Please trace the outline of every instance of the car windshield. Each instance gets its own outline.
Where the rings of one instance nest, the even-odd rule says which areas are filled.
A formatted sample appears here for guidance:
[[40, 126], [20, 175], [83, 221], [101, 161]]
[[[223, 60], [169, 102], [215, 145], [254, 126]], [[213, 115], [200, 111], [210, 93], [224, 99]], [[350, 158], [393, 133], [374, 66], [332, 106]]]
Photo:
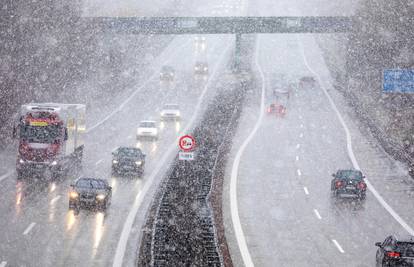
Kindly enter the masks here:
[[117, 151], [118, 156], [125, 157], [138, 157], [142, 155], [142, 151], [136, 148], [119, 148]]
[[156, 123], [154, 122], [141, 122], [139, 125], [139, 127], [146, 128], [156, 128]]
[[358, 171], [350, 170], [342, 170], [337, 172], [337, 177], [341, 179], [359, 180], [362, 180], [362, 173]]
[[52, 143], [62, 137], [62, 127], [57, 125], [39, 126], [21, 125], [20, 130], [20, 138], [27, 140], [28, 142], [35, 143]]
[[173, 72], [174, 70], [172, 67], [168, 66], [163, 66], [162, 68], [162, 72]]
[[76, 186], [76, 187], [81, 188], [98, 189], [105, 189], [105, 182], [101, 181], [102, 180], [90, 179], [81, 179], [77, 181]]
[[168, 104], [164, 105], [163, 109], [168, 110], [178, 110], [179, 108], [179, 106], [175, 104]]

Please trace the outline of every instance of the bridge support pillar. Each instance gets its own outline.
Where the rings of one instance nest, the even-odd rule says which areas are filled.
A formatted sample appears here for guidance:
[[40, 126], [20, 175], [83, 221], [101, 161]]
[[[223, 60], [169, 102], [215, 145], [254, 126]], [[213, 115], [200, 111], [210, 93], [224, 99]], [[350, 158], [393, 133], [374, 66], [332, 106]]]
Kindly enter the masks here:
[[241, 45], [242, 39], [241, 41], [242, 35], [243, 34], [238, 33], [236, 34], [235, 47], [234, 61], [233, 72], [235, 73], [239, 73], [241, 69], [240, 67], [241, 63], [241, 56], [242, 58], [241, 51]]

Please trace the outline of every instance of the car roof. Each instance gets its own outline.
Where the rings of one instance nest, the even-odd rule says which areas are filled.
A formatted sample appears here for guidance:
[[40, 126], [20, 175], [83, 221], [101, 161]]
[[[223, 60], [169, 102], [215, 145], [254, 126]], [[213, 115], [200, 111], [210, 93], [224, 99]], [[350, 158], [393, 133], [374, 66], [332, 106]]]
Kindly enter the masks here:
[[396, 237], [397, 241], [400, 242], [405, 242], [414, 243], [414, 236], [403, 236], [401, 237]]
[[166, 106], [177, 106], [177, 107], [180, 105], [173, 103], [168, 103], [164, 104], [164, 108]]
[[156, 121], [152, 120], [144, 120], [139, 122], [141, 123], [139, 124], [144, 123], [156, 123]]
[[98, 178], [82, 177], [80, 178], [79, 178], [74, 182], [76, 183], [81, 180], [96, 181], [100, 182], [104, 182], [107, 183], [107, 180]]
[[138, 151], [142, 152], [140, 148], [135, 147], [131, 147], [121, 146], [119, 147], [115, 150], [120, 150], [125, 149]]

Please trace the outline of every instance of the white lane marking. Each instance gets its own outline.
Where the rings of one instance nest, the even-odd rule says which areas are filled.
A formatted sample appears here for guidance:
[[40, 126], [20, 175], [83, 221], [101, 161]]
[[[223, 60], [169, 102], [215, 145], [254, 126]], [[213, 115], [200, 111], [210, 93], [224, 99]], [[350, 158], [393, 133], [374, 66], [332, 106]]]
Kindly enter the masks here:
[[0, 182], [5, 179], [9, 177], [10, 175], [14, 173], [14, 170], [11, 170], [5, 174], [1, 176], [0, 177]]
[[300, 114], [299, 117], [299, 119], [302, 119], [303, 118]]
[[50, 201], [51, 204], [55, 203], [55, 202], [61, 198], [61, 195], [59, 195], [57, 196]]
[[302, 124], [300, 124], [300, 128], [304, 128], [304, 125]]
[[96, 165], [98, 165], [103, 162], [103, 159], [98, 160], [95, 164]]
[[0, 267], [4, 267], [8, 264], [7, 263], [6, 261], [2, 261], [0, 264]]
[[322, 218], [317, 209], [315, 209], [313, 210], [316, 216], [320, 221]]
[[[119, 112], [131, 101], [133, 97], [135, 97], [137, 93], [141, 91], [141, 89], [147, 86], [147, 84], [159, 75], [157, 71], [154, 71], [154, 74], [150, 76], [150, 78], [145, 81], [133, 92], [132, 92], [130, 96], [123, 101], [120, 105], [104, 118], [100, 121], [86, 130], [86, 134], [90, 132], [96, 128], [101, 125], [109, 119], [114, 115]], [[177, 49], [173, 49], [175, 51], [169, 54], [170, 55], [168, 59], [165, 61], [170, 61], [173, 56], [174, 55], [184, 47], [192, 40], [190, 39]]]
[[303, 188], [306, 195], [309, 195], [309, 191], [308, 191], [307, 187], [305, 187]]
[[23, 235], [27, 235], [32, 229], [36, 224], [35, 222], [32, 222], [25, 230], [23, 233]]
[[248, 249], [241, 223], [239, 215], [237, 197], [237, 183], [239, 167], [240, 161], [245, 149], [253, 138], [258, 130], [262, 123], [264, 113], [265, 85], [266, 83], [265, 76], [262, 70], [258, 61], [259, 54], [258, 49], [260, 41], [260, 36], [259, 36], [256, 44], [255, 59], [255, 64], [259, 73], [261, 77], [262, 82], [261, 93], [261, 100], [259, 112], [259, 117], [253, 129], [243, 143], [237, 153], [234, 160], [232, 168], [230, 186], [230, 202], [231, 214], [233, 225], [234, 230], [236, 238], [243, 261], [244, 265], [248, 267], [254, 266], [250, 253]]
[[131, 139], [134, 137], [131, 135], [130, 135], [126, 138]]
[[302, 174], [300, 169], [297, 169], [297, 172], [298, 176], [301, 176]]
[[302, 138], [303, 138], [304, 134], [302, 132], [299, 137]]
[[115, 147], [110, 151], [113, 152], [117, 149], [118, 149], [118, 146]]
[[340, 245], [335, 239], [332, 239], [332, 241], [337, 248], [341, 253], [344, 253], [345, 252]]
[[[178, 150], [177, 145], [179, 138], [176, 138], [165, 153], [154, 170], [148, 178], [148, 181], [137, 195], [132, 206], [123, 226], [122, 232], [118, 242], [115, 254], [113, 263], [113, 267], [122, 267], [127, 244], [132, 228], [135, 218], [140, 207], [147, 192], [152, 185], [155, 179], [155, 177], [159, 172], [165, 165], [167, 160], [173, 152], [175, 152]], [[190, 121], [188, 123], [185, 129], [184, 129], [177, 135], [180, 136], [188, 131], [192, 126], [199, 115], [205, 94], [207, 93], [208, 89], [213, 81], [216, 77], [220, 66], [223, 64], [223, 60], [228, 57], [225, 56], [232, 47], [230, 43], [224, 51], [220, 54], [220, 58], [217, 62], [215, 66], [214, 71], [210, 77], [203, 90], [199, 98]]]
[[[344, 130], [346, 135], [347, 145], [347, 149], [348, 155], [352, 163], [354, 168], [360, 170], [360, 168], [353, 151], [352, 144], [352, 139], [350, 131], [345, 122], [336, 105], [324, 86], [321, 78], [310, 66], [307, 61], [303, 44], [299, 39], [299, 37], [297, 37], [301, 47], [303, 59], [305, 64], [311, 73], [312, 73], [317, 77], [320, 87], [323, 91], [329, 102], [331, 107], [334, 111]], [[366, 177], [365, 180], [368, 188], [378, 201], [388, 212], [410, 235], [414, 235], [414, 230], [408, 225], [406, 221], [399, 216], [391, 206], [387, 203], [370, 182]]]
[[300, 144], [297, 144], [296, 147], [296, 149], [299, 149], [300, 148]]
[[296, 156], [296, 161], [299, 161], [299, 156]]

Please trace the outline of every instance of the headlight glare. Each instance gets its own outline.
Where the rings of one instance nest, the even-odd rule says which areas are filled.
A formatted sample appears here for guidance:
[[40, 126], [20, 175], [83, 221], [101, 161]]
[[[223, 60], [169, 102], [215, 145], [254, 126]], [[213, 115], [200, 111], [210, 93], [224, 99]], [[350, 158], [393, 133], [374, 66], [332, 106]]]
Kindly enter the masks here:
[[98, 194], [96, 197], [96, 199], [100, 200], [104, 200], [105, 199], [105, 195], [103, 194]]
[[71, 199], [72, 198], [77, 198], [79, 196], [77, 192], [75, 191], [71, 191], [69, 195]]

